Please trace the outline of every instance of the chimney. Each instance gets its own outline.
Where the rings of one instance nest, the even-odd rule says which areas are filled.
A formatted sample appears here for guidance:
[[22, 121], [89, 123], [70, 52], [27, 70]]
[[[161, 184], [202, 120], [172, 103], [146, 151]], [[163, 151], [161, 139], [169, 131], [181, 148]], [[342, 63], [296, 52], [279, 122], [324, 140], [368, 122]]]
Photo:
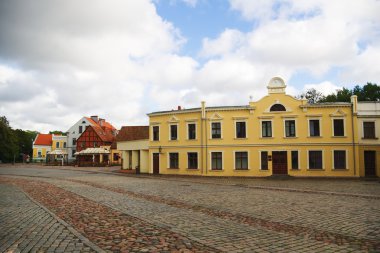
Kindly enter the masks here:
[[98, 116], [94, 115], [96, 116], [91, 116], [91, 119], [96, 122], [98, 122]]
[[98, 122], [101, 127], [103, 127], [105, 120], [106, 119], [99, 118]]
[[180, 110], [182, 109], [180, 105], [178, 105], [177, 109]]

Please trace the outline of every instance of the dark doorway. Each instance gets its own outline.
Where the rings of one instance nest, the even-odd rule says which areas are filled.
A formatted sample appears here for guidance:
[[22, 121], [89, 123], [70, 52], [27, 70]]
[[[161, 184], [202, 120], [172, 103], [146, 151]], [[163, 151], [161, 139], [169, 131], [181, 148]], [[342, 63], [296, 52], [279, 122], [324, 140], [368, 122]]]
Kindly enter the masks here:
[[365, 176], [376, 176], [376, 151], [364, 151], [364, 162], [365, 172]]
[[273, 175], [286, 175], [288, 174], [287, 157], [287, 152], [285, 151], [273, 151], [272, 154], [272, 161]]
[[153, 174], [159, 174], [159, 153], [153, 153]]

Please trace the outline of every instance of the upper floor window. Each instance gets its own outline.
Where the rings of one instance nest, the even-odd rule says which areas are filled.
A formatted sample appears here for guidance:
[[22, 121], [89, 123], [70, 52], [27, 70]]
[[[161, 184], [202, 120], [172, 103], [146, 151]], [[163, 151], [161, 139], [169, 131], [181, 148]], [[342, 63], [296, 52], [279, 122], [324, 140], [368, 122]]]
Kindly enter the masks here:
[[196, 139], [196, 125], [195, 123], [192, 123], [188, 124], [188, 138], [189, 140], [193, 140]]
[[223, 168], [223, 163], [222, 152], [211, 152], [211, 169], [214, 170], [222, 170]]
[[56, 148], [59, 148], [59, 144], [61, 143], [57, 142], [56, 143]]
[[363, 138], [368, 139], [374, 139], [376, 138], [375, 131], [375, 122], [363, 122]]
[[212, 131], [211, 135], [212, 139], [222, 138], [221, 137], [221, 123], [219, 122], [212, 122], [211, 125]]
[[170, 125], [170, 140], [177, 140], [178, 138], [178, 126], [176, 125]]
[[244, 122], [236, 122], [236, 138], [246, 138], [246, 122], [242, 121]]
[[235, 152], [235, 169], [238, 170], [247, 170], [248, 168], [248, 152], [244, 151], [246, 152]]
[[79, 133], [82, 133], [83, 131], [83, 126], [79, 126]]
[[76, 145], [76, 138], [73, 138], [72, 141], [72, 145]]
[[63, 148], [66, 148], [66, 142], [63, 143]]
[[97, 142], [95, 140], [93, 143], [93, 147], [97, 147]]
[[179, 168], [179, 154], [177, 153], [169, 153], [169, 168]]
[[153, 141], [159, 141], [159, 126], [154, 126], [152, 127], [153, 133]]
[[309, 120], [309, 135], [314, 137], [319, 136], [320, 136], [320, 120], [316, 119], [317, 120]]
[[272, 122], [270, 121], [262, 121], [262, 137], [272, 137]]
[[285, 136], [288, 137], [295, 137], [296, 135], [295, 120], [286, 120], [285, 123]]
[[270, 110], [271, 112], [274, 111], [286, 111], [286, 108], [281, 104], [275, 104], [271, 106]]
[[333, 123], [334, 136], [344, 136], [344, 120], [342, 119], [335, 119], [334, 118]]

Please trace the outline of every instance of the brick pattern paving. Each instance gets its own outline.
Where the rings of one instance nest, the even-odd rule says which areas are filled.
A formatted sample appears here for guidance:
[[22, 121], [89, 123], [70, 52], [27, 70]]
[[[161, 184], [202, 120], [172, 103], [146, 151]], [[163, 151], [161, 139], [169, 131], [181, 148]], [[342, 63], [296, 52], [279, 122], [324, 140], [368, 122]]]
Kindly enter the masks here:
[[[67, 181], [69, 181], [87, 185], [93, 187], [127, 195], [134, 198], [150, 201], [137, 204], [137, 202], [132, 203], [130, 198], [126, 199], [119, 196], [113, 202], [110, 194], [102, 195], [102, 190], [98, 190], [91, 188], [80, 188], [80, 190], [72, 188], [72, 184], [65, 184], [68, 189], [73, 190], [79, 194], [85, 194], [86, 197], [109, 204], [115, 208], [122, 208], [122, 210], [144, 218], [151, 217], [150, 222], [155, 222], [159, 221], [174, 228], [178, 228], [182, 221], [192, 220], [189, 223], [185, 222], [185, 226], [190, 224], [193, 225], [200, 224], [204, 226], [190, 226], [179, 232], [185, 233], [189, 236], [197, 235], [199, 231], [204, 231], [204, 229], [215, 230], [211, 232], [201, 233], [201, 236], [208, 234], [218, 234], [219, 240], [221, 237], [220, 230], [225, 238], [219, 241], [213, 238], [216, 243], [214, 247], [221, 245], [229, 238], [240, 237], [235, 234], [222, 231], [233, 229], [235, 224], [228, 224], [228, 226], [224, 226], [226, 222], [219, 222], [220, 224], [210, 217], [215, 217], [226, 220], [239, 223], [267, 230], [262, 235], [262, 241], [266, 241], [271, 242], [272, 240], [267, 238], [276, 238], [277, 243], [280, 239], [280, 236], [274, 234], [270, 235], [270, 231], [284, 233], [301, 238], [306, 238], [330, 244], [345, 245], [354, 249], [371, 250], [380, 250], [379, 231], [374, 231], [375, 233], [371, 239], [351, 235], [347, 235], [316, 229], [312, 227], [297, 226], [281, 222], [275, 222], [250, 216], [209, 208], [197, 205], [197, 206], [175, 200], [166, 199], [162, 197], [137, 193], [114, 187], [106, 186], [96, 183], [72, 179]], [[201, 222], [196, 221], [194, 212], [198, 212], [205, 214], [209, 217], [202, 217]], [[241, 226], [237, 229], [241, 235], [253, 234], [252, 231], [243, 230]], [[148, 213], [149, 202], [161, 203], [166, 205], [159, 207], [156, 205], [150, 206], [151, 212]], [[287, 238], [283, 238], [284, 244], [281, 245], [289, 245]], [[134, 213], [131, 206], [138, 207]], [[170, 212], [171, 209], [166, 206], [176, 207]], [[187, 233], [192, 227], [194, 231]], [[60, 185], [65, 187], [61, 180]], [[203, 243], [210, 243], [207, 240]], [[221, 249], [225, 248], [227, 246], [222, 246]], [[192, 211], [183, 211], [183, 209]], [[257, 232], [254, 233], [257, 238]], [[254, 246], [256, 244], [251, 240]], [[173, 216], [177, 216], [175, 220]]]
[[12, 178], [0, 178], [1, 182], [11, 183], [21, 188], [33, 198], [54, 212], [62, 219], [70, 224], [97, 245], [106, 251], [115, 252], [218, 252], [218, 250], [201, 244], [164, 228], [148, 223], [95, 202], [84, 198], [78, 195], [64, 190], [46, 182]]
[[0, 184], [0, 252], [79, 252], [95, 252], [90, 247], [63, 225], [42, 208], [29, 199], [25, 194], [13, 186]]

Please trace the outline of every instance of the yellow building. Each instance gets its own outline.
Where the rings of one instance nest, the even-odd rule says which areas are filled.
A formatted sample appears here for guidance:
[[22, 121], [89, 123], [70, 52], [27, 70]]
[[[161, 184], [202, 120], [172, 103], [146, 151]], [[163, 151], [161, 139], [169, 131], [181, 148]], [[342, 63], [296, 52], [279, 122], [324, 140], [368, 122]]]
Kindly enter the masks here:
[[32, 161], [35, 162], [42, 162], [46, 161], [46, 157], [47, 153], [51, 151], [52, 147], [52, 134], [37, 134], [37, 135], [34, 141], [33, 142], [33, 152]]
[[353, 115], [353, 109], [357, 106], [355, 97], [352, 98], [352, 103], [334, 103], [308, 104], [306, 100], [299, 100], [285, 93], [286, 85], [281, 78], [276, 77], [271, 79], [268, 85], [268, 95], [257, 101], [241, 106], [206, 107], [204, 101], [200, 108], [155, 112], [149, 114], [149, 167], [149, 173], [214, 176], [249, 176], [262, 177], [274, 175], [282, 175], [320, 177], [359, 177], [359, 148], [357, 144], [356, 119]]
[[360, 176], [380, 176], [380, 139], [379, 141], [380, 133], [380, 102], [357, 102], [357, 121], [358, 137], [357, 135], [359, 150], [360, 172]]

